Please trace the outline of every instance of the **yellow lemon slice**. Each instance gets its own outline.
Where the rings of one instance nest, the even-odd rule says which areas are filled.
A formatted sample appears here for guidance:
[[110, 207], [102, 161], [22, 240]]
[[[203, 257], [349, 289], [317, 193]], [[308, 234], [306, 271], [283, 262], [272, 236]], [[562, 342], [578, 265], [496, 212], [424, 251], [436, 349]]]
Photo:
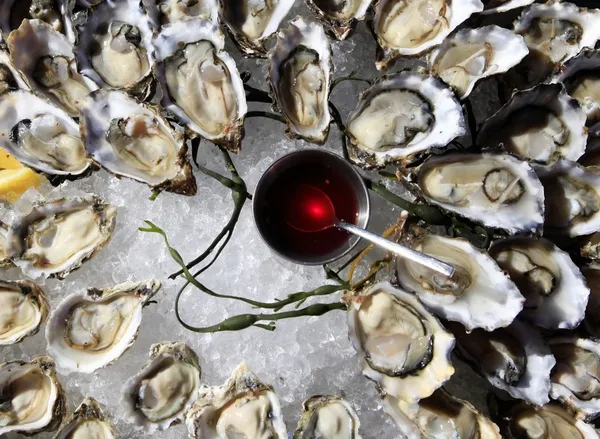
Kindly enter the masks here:
[[25, 192], [30, 188], [40, 186], [43, 181], [43, 177], [36, 173], [30, 168], [22, 167], [18, 169], [8, 169], [0, 170], [0, 199], [12, 203], [16, 202], [21, 196]]
[[15, 157], [10, 154], [4, 149], [0, 148], [0, 169], [18, 169], [24, 167]]

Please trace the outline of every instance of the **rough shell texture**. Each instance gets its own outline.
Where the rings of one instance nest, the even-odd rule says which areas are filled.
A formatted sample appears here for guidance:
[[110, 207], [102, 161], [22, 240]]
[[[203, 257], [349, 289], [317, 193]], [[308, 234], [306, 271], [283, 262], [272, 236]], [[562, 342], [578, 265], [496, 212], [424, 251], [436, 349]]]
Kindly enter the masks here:
[[[117, 437], [114, 426], [111, 421], [104, 413], [98, 402], [93, 397], [86, 397], [73, 413], [63, 424], [53, 439], [69, 439], [75, 437], [85, 437], [84, 434], [94, 434], [93, 439], [114, 439]], [[91, 435], [88, 439], [92, 439]], [[95, 435], [100, 434], [100, 436]]]

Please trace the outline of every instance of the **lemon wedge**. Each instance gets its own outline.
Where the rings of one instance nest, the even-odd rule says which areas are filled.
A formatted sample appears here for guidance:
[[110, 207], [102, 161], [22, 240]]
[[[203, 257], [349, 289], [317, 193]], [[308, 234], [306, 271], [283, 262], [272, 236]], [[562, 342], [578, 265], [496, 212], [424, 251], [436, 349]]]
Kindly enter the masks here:
[[4, 149], [0, 148], [0, 169], [18, 169], [24, 167], [15, 157], [10, 154]]
[[8, 169], [0, 170], [0, 199], [12, 203], [16, 202], [21, 196], [24, 193], [31, 187], [39, 187], [43, 181], [43, 177], [38, 174], [29, 168], [23, 167], [17, 169]]

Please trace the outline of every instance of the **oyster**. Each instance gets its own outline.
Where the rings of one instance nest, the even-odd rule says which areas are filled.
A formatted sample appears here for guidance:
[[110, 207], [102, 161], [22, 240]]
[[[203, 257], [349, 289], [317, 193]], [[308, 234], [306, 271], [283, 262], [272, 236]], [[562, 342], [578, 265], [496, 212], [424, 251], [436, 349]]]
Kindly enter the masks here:
[[477, 141], [479, 145], [489, 147], [501, 147], [525, 160], [542, 165], [551, 165], [561, 158], [575, 161], [584, 153], [587, 141], [586, 115], [577, 102], [567, 94], [562, 84], [542, 84], [530, 90], [515, 93], [509, 102], [484, 123], [480, 131]]
[[12, 265], [10, 259], [7, 254], [7, 244], [8, 226], [0, 220], [0, 268], [8, 267]]
[[490, 227], [503, 228], [511, 233], [536, 231], [541, 228], [544, 220], [544, 190], [533, 169], [528, 164], [506, 154], [487, 152], [476, 154], [455, 153], [433, 156], [418, 168], [416, 178], [419, 194], [428, 202]]
[[79, 40], [76, 50], [76, 54], [80, 72], [100, 86], [120, 89], [134, 95], [143, 100], [149, 97], [154, 91], [154, 78], [152, 74], [153, 63], [152, 32], [148, 18], [141, 8], [139, 0], [122, 0], [120, 1], [103, 1], [90, 11], [86, 22], [79, 27]]
[[409, 403], [388, 395], [383, 398], [383, 410], [390, 416], [407, 439], [420, 439], [424, 438], [447, 439], [501, 439], [498, 426], [478, 411], [469, 402], [452, 396], [442, 388], [435, 391], [430, 397], [423, 399], [416, 403]]
[[126, 282], [111, 288], [102, 289], [92, 288], [80, 293], [74, 293], [64, 298], [50, 316], [46, 328], [46, 340], [48, 344], [48, 352], [55, 357], [59, 367], [68, 371], [89, 373], [99, 368], [104, 367], [117, 360], [135, 341], [141, 323], [143, 307], [158, 291], [161, 285], [159, 281], [151, 280], [139, 282]]
[[47, 316], [49, 307], [42, 289], [34, 283], [29, 281], [4, 281], [0, 280], [0, 345], [4, 345], [18, 343], [24, 338], [34, 334], [38, 331], [40, 326], [45, 320]]
[[241, 1], [227, 0], [219, 0], [219, 14], [222, 21], [226, 24], [239, 48], [245, 55], [266, 57], [267, 51], [265, 44], [267, 38], [276, 32], [281, 22], [294, 4], [294, 0], [245, 0]]
[[143, 427], [145, 432], [151, 433], [157, 430], [164, 430], [173, 424], [180, 422], [199, 396], [201, 370], [198, 358], [194, 351], [185, 344], [180, 342], [166, 342], [152, 345], [148, 362], [139, 374], [128, 380], [123, 387], [122, 394], [122, 401], [124, 405], [126, 418], [137, 426]]
[[483, 328], [488, 331], [509, 325], [523, 308], [524, 299], [517, 287], [496, 264], [492, 258], [472, 245], [466, 239], [446, 237], [425, 232], [413, 231], [412, 235], [405, 238], [404, 244], [413, 249], [453, 265], [455, 269], [453, 276], [449, 278], [406, 258], [397, 258], [396, 267], [396, 274], [398, 282], [405, 290], [414, 292], [426, 307], [440, 317], [462, 323], [469, 331], [475, 328]]
[[11, 60], [17, 69], [23, 73], [31, 89], [43, 95], [74, 118], [79, 114], [79, 108], [85, 96], [98, 87], [91, 81], [78, 73], [72, 45], [65, 36], [54, 30], [50, 25], [38, 20], [24, 20], [19, 28], [10, 33], [8, 40], [8, 45], [11, 55]]
[[600, 230], [600, 175], [575, 163], [564, 160], [547, 170], [539, 170], [538, 174], [545, 190], [545, 229], [572, 236], [578, 236], [590, 234]]
[[97, 401], [90, 397], [86, 397], [83, 401], [61, 428], [59, 432], [55, 435], [53, 439], [116, 439], [116, 434], [115, 429], [111, 421], [106, 417]]
[[90, 165], [82, 142], [79, 136], [79, 126], [63, 111], [31, 93], [21, 90], [0, 94], [0, 145], [24, 164], [45, 173], [55, 175], [80, 175], [88, 169]]
[[186, 415], [186, 424], [190, 439], [217, 439], [229, 437], [242, 437], [250, 438], [267, 437], [271, 439], [284, 439], [288, 437], [278, 397], [271, 386], [264, 384], [250, 371], [245, 363], [241, 363], [234, 370], [230, 379], [221, 386], [215, 387], [201, 386], [197, 400]]
[[586, 310], [586, 314], [583, 323], [584, 328], [592, 337], [600, 339], [600, 265], [596, 264], [581, 267], [581, 271], [585, 278], [587, 283], [590, 288], [590, 294]]
[[32, 435], [42, 432], [55, 430], [61, 422], [66, 413], [66, 398], [62, 387], [56, 376], [54, 362], [50, 356], [39, 356], [29, 362], [23, 361], [13, 361], [0, 364], [0, 395], [2, 395], [2, 409], [0, 413], [0, 436], [13, 432]]
[[428, 312], [414, 296], [394, 287], [389, 282], [380, 282], [372, 286], [358, 296], [353, 297], [348, 316], [349, 336], [361, 359], [363, 374], [378, 383], [383, 392], [411, 403], [429, 396], [453, 375], [454, 369], [450, 361], [450, 355], [455, 343], [454, 337], [442, 327], [437, 318]]
[[461, 24], [473, 14], [482, 11], [485, 5], [479, 0], [465, 0], [458, 2], [447, 0], [416, 0], [412, 1], [396, 0], [379, 0], [375, 6], [375, 15], [373, 23], [373, 30], [379, 46], [377, 53], [376, 67], [380, 70], [388, 68], [398, 56], [420, 55], [438, 45]]
[[480, 13], [483, 15], [504, 12], [526, 6], [531, 4], [536, 0], [482, 0], [484, 4], [485, 9]]
[[551, 242], [543, 238], [521, 237], [512, 237], [494, 242], [489, 250], [490, 254], [502, 269], [508, 273], [526, 299], [522, 316], [536, 325], [549, 329], [572, 329], [579, 325], [584, 317], [590, 291], [581, 272], [571, 259], [568, 253], [560, 249]]
[[8, 53], [1, 49], [0, 50], [0, 94], [21, 89], [26, 90], [30, 89], [19, 71], [15, 67], [10, 60], [10, 57]]
[[7, 239], [8, 244], [7, 253], [16, 265], [29, 277], [34, 278], [42, 276], [62, 279], [72, 271], [78, 268], [109, 242], [114, 230], [116, 211], [112, 205], [106, 203], [93, 194], [83, 197], [63, 198], [36, 204], [28, 214], [16, 219], [11, 225]]
[[506, 29], [494, 25], [475, 29], [464, 28], [443, 41], [441, 45], [434, 49], [428, 60], [429, 70], [432, 75], [439, 77], [456, 91], [461, 99], [467, 98], [479, 80], [496, 74], [503, 73], [519, 63], [528, 53], [528, 49], [524, 42], [522, 37]]
[[325, 28], [339, 40], [345, 40], [355, 28], [357, 22], [364, 20], [373, 0], [306, 0], [307, 5], [316, 15]]
[[243, 123], [247, 108], [244, 87], [233, 59], [224, 50], [224, 37], [216, 24], [197, 19], [191, 19], [184, 22], [178, 22], [164, 28], [154, 41], [158, 59], [157, 72], [163, 91], [162, 105], [177, 117], [188, 129], [217, 144], [222, 145], [235, 152], [239, 151], [244, 132]]
[[65, 35], [72, 44], [76, 39], [75, 31], [71, 20], [70, 7], [72, 0], [2, 0], [0, 3], [0, 27], [3, 37], [7, 38], [10, 32], [18, 28], [24, 19], [38, 19], [48, 24], [56, 31]]
[[514, 398], [522, 399], [532, 404], [541, 405], [549, 401], [548, 394], [551, 386], [550, 373], [556, 362], [548, 347], [537, 329], [517, 319], [511, 325], [488, 332], [481, 329], [476, 329], [468, 333], [462, 325], [452, 322], [447, 322], [446, 326], [450, 329], [456, 338], [457, 350], [462, 357], [485, 377], [494, 386], [507, 392]]
[[303, 403], [303, 412], [293, 436], [293, 439], [362, 439], [359, 433], [360, 423], [358, 416], [352, 406], [346, 401], [340, 397], [336, 396], [324, 396], [318, 395], [310, 398]]
[[162, 26], [171, 24], [176, 22], [198, 17], [209, 21], [216, 22], [218, 18], [217, 0], [143, 0], [147, 10], [152, 17], [154, 28], [159, 31]]
[[269, 52], [270, 65], [269, 72], [271, 92], [275, 102], [288, 123], [288, 134], [300, 137], [312, 143], [323, 143], [327, 138], [331, 121], [329, 106], [330, 85], [333, 72], [333, 65], [330, 44], [321, 25], [314, 23], [307, 23], [299, 16], [290, 22], [288, 27], [278, 33], [276, 46]]
[[147, 184], [156, 189], [163, 189], [186, 195], [196, 195], [197, 186], [187, 155], [187, 149], [184, 136], [173, 129], [157, 109], [148, 105], [139, 103], [133, 98], [122, 92], [115, 90], [98, 90], [87, 97], [85, 106], [82, 110], [81, 132], [88, 152], [95, 161], [114, 174], [129, 177]]
[[362, 93], [357, 107], [349, 116], [346, 125], [346, 131], [351, 143], [349, 151], [351, 160], [365, 168], [382, 167], [390, 163], [406, 160], [415, 155], [426, 152], [435, 147], [445, 147], [454, 139], [466, 133], [462, 109], [452, 90], [439, 79], [416, 72], [405, 71], [401, 73], [383, 77]]

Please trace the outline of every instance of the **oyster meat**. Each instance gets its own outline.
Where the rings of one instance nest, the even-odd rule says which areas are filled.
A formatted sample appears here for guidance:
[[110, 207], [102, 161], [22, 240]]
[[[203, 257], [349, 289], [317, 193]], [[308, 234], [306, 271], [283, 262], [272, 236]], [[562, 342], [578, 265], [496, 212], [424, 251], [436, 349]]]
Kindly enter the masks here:
[[160, 288], [160, 282], [155, 280], [136, 282], [126, 282], [111, 288], [101, 289], [93, 288], [66, 296], [51, 314], [48, 321], [45, 334], [49, 353], [55, 357], [59, 367], [68, 371], [90, 373], [115, 361], [134, 343], [141, 323], [143, 309], [147, 302], [153, 298]]
[[13, 221], [7, 237], [8, 246], [7, 253], [12, 260], [28, 277], [35, 278], [42, 276], [62, 279], [72, 271], [78, 268], [108, 243], [114, 230], [116, 211], [112, 205], [106, 203], [93, 194], [83, 197], [63, 198], [36, 204], [28, 214]]
[[70, 7], [74, 1], [70, 0], [2, 0], [0, 3], [0, 27], [3, 37], [7, 38], [10, 32], [18, 28], [24, 19], [37, 19], [46, 23], [56, 31], [65, 35], [71, 43], [75, 42], [76, 36], [73, 24], [71, 18]]
[[370, 287], [359, 295], [352, 298], [348, 318], [349, 336], [361, 359], [363, 374], [377, 383], [383, 392], [411, 403], [429, 396], [453, 375], [454, 369], [450, 361], [450, 355], [455, 343], [454, 337], [444, 329], [438, 320], [424, 308], [415, 296], [394, 287], [389, 282], [380, 282]]
[[303, 411], [292, 439], [362, 439], [359, 433], [360, 423], [358, 416], [352, 406], [341, 397], [328, 395], [318, 395], [310, 398], [303, 403]]
[[64, 391], [56, 376], [53, 358], [46, 356], [39, 356], [29, 362], [23, 361], [13, 361], [0, 364], [0, 395], [2, 395], [2, 409], [0, 413], [0, 437], [12, 432], [32, 435], [42, 432], [55, 430], [61, 422], [66, 413], [66, 400]]
[[32, 282], [28, 281], [6, 281], [0, 280], [0, 345], [6, 345], [20, 342], [24, 338], [34, 334], [38, 331], [40, 326], [45, 320], [48, 314], [49, 307], [44, 292], [39, 286]]
[[583, 325], [588, 334], [595, 338], [600, 339], [600, 265], [596, 264], [581, 267], [582, 274], [583, 274], [590, 289], [590, 294], [586, 310], [586, 314], [583, 321]]
[[420, 301], [434, 313], [442, 318], [462, 323], [467, 329], [482, 328], [488, 331], [509, 325], [522, 310], [524, 299], [517, 287], [498, 266], [491, 257], [462, 238], [452, 238], [414, 230], [402, 243], [413, 249], [453, 265], [455, 269], [454, 274], [449, 278], [406, 258], [397, 258], [396, 267], [397, 282], [406, 290], [416, 293]]
[[81, 133], [90, 156], [98, 163], [114, 174], [129, 177], [147, 184], [156, 189], [162, 189], [186, 195], [195, 195], [197, 188], [195, 179], [188, 159], [184, 136], [174, 130], [158, 110], [148, 105], [138, 103], [135, 99], [120, 91], [114, 90], [98, 90], [87, 97], [85, 106], [82, 110]]
[[522, 316], [536, 325], [548, 329], [572, 329], [579, 325], [584, 317], [590, 291], [581, 272], [571, 259], [568, 253], [560, 249], [551, 242], [543, 238], [521, 237], [512, 237], [493, 242], [489, 253], [503, 270], [510, 276], [526, 299]]
[[456, 138], [466, 133], [462, 109], [452, 90], [439, 79], [416, 72], [405, 71], [401, 73], [383, 77], [362, 93], [357, 107], [349, 116], [346, 125], [347, 134], [350, 140], [349, 150], [351, 161], [365, 168], [382, 167], [388, 164], [405, 160], [436, 147], [444, 147]]
[[31, 88], [45, 97], [73, 117], [79, 117], [79, 108], [85, 96], [98, 87], [93, 82], [78, 72], [72, 45], [65, 36], [56, 31], [49, 25], [39, 20], [24, 20], [20, 26], [9, 35], [7, 43], [11, 54], [11, 60], [16, 68], [22, 72]]
[[90, 165], [82, 142], [79, 135], [79, 125], [69, 117], [67, 113], [33, 94], [22, 90], [0, 94], [0, 112], [3, 116], [0, 120], [0, 146], [13, 155], [24, 164], [45, 173], [53, 175], [80, 175], [88, 169]]
[[323, 143], [327, 138], [332, 117], [329, 108], [329, 97], [333, 71], [333, 64], [330, 44], [321, 25], [314, 23], [306, 23], [301, 17], [297, 17], [290, 22], [289, 26], [278, 33], [276, 46], [269, 52], [270, 65], [269, 74], [271, 92], [277, 106], [287, 121], [289, 135], [300, 137], [312, 143]]
[[194, 351], [182, 342], [165, 342], [151, 345], [149, 361], [139, 373], [127, 381], [123, 387], [122, 394], [122, 400], [125, 410], [125, 416], [128, 421], [142, 428], [149, 434], [157, 430], [164, 430], [173, 424], [181, 421], [199, 396], [201, 369], [198, 358]]
[[530, 165], [507, 154], [486, 152], [477, 154], [453, 153], [437, 156], [433, 156], [418, 168], [416, 179], [419, 194], [428, 202], [490, 227], [503, 228], [511, 233], [536, 231], [542, 227], [544, 219], [544, 190], [536, 174]]
[[437, 48], [433, 50], [428, 60], [429, 70], [432, 75], [439, 77], [454, 89], [461, 99], [467, 98], [479, 80], [497, 74], [505, 72], [516, 65], [527, 55], [529, 51], [521, 36], [498, 26], [493, 25], [475, 29], [463, 29], [444, 40]]
[[459, 2], [447, 0], [415, 0], [411, 1], [399, 0], [379, 0], [375, 6], [375, 15], [373, 23], [373, 30], [379, 46], [377, 57], [376, 66], [379, 70], [388, 68], [398, 56], [420, 55], [438, 45], [461, 24], [473, 14], [482, 11], [485, 5], [479, 0], [464, 0]]
[[284, 439], [288, 438], [279, 400], [272, 387], [261, 382], [248, 368], [243, 361], [232, 373], [232, 377], [221, 386], [214, 387], [204, 386], [200, 387], [198, 399], [186, 415], [186, 424], [190, 439], [218, 439], [230, 437]]
[[182, 125], [186, 126], [192, 133], [200, 135], [216, 144], [222, 145], [235, 152], [239, 151], [244, 133], [243, 123], [247, 108], [244, 88], [233, 58], [224, 51], [224, 37], [216, 24], [198, 19], [191, 19], [184, 22], [178, 22], [164, 28], [154, 41], [157, 54], [157, 74], [163, 90], [163, 106], [177, 117]]
[[328, 31], [339, 40], [345, 40], [352, 32], [358, 22], [364, 20], [373, 0], [306, 0], [306, 4], [316, 15], [319, 20]]
[[104, 413], [97, 401], [93, 398], [87, 396], [52, 439], [116, 439], [116, 432], [114, 426], [110, 420]]

